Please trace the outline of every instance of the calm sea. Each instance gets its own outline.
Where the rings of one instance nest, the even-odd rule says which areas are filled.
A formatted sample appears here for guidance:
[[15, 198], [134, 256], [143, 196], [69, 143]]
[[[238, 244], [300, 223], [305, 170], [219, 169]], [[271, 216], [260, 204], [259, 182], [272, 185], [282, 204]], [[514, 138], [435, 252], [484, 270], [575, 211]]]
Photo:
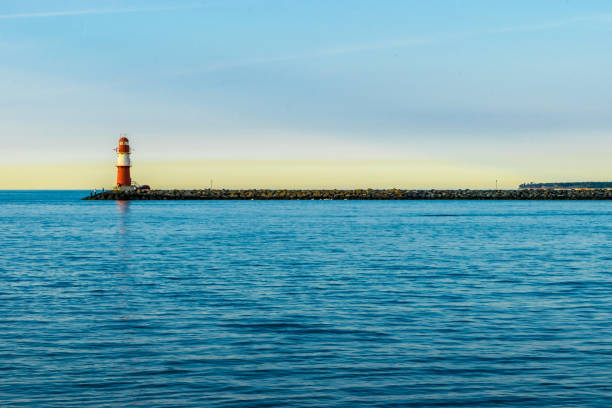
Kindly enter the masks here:
[[231, 407], [288, 406], [320, 407], [499, 406], [612, 407], [612, 202], [328, 201], [246, 202], [79, 202], [88, 192], [5, 192], [0, 192], [0, 406], [176, 406]]

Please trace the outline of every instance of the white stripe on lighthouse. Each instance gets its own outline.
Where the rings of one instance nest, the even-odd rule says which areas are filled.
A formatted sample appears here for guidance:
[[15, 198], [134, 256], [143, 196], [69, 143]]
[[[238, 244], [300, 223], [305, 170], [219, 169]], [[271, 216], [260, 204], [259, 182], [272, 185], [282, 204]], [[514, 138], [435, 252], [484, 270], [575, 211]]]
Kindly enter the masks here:
[[130, 158], [130, 154], [128, 153], [118, 153], [117, 156], [117, 166], [131, 166]]

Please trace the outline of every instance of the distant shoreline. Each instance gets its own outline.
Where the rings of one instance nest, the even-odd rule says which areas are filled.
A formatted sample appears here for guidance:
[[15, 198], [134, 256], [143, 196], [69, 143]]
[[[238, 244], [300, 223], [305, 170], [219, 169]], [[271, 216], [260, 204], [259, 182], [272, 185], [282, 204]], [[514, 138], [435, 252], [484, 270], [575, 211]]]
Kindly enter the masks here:
[[612, 189], [612, 182], [594, 182], [564, 182], [542, 183], [524, 183], [519, 186], [520, 189]]
[[123, 191], [113, 190], [101, 192], [83, 198], [83, 200], [612, 200], [612, 190], [603, 189], [581, 190], [465, 190], [414, 190], [392, 189], [349, 189], [345, 190], [311, 189], [292, 190], [284, 189], [197, 189], [195, 190], [143, 190]]

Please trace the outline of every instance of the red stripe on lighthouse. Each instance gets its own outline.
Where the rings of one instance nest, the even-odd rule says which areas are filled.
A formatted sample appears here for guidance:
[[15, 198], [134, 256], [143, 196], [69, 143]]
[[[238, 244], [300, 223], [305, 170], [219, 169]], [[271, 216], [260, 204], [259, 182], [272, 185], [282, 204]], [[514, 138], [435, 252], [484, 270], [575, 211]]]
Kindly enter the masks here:
[[131, 184], [130, 167], [126, 166], [117, 166], [117, 185], [118, 187], [125, 186], [130, 186]]

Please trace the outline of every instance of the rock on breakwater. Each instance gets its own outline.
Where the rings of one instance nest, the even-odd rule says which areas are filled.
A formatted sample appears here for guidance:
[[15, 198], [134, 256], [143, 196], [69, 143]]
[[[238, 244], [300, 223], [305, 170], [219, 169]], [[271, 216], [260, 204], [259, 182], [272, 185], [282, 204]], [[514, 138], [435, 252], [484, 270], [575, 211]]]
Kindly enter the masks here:
[[84, 198], [84, 200], [612, 200], [612, 190], [599, 189], [591, 190], [414, 190], [392, 189], [361, 189], [339, 190], [320, 190], [316, 189], [302, 190], [274, 189], [246, 189], [242, 190], [224, 189], [200, 189], [196, 190], [148, 190], [120, 191], [114, 190], [97, 193]]

